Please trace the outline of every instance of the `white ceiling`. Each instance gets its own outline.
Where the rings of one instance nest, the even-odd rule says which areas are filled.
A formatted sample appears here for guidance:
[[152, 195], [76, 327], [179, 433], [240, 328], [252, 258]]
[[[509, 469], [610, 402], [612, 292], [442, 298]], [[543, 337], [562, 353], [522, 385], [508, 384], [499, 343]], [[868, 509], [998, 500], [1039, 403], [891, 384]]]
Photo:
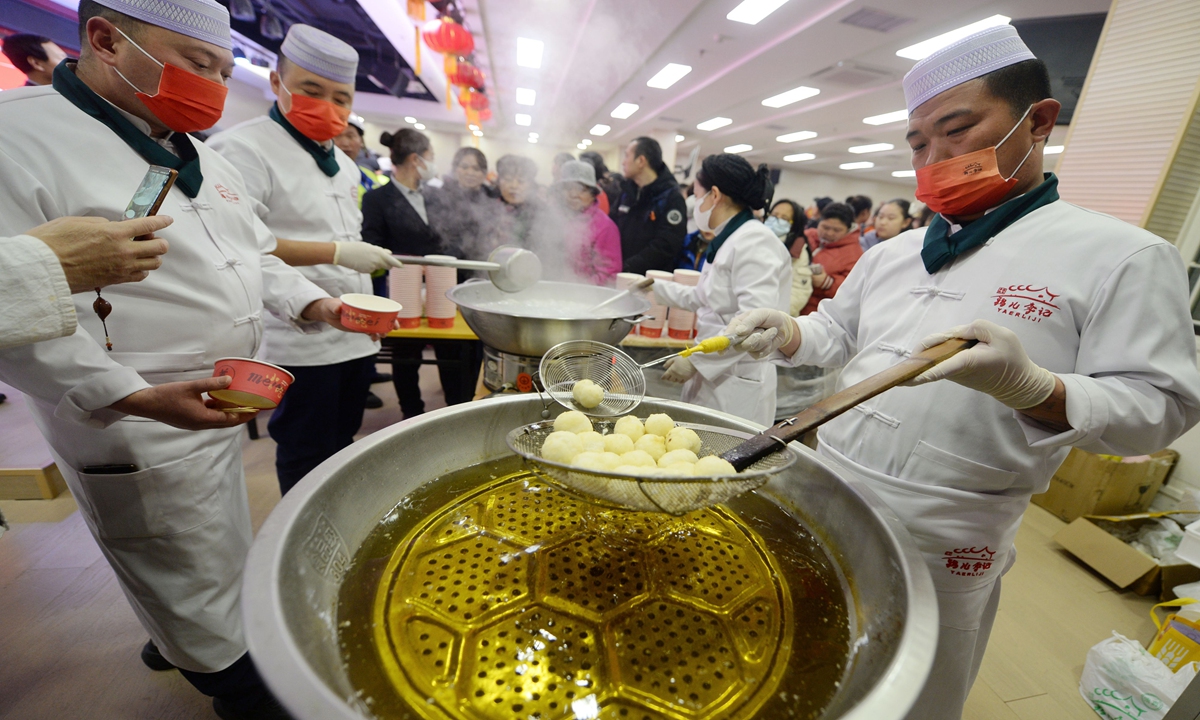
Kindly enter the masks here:
[[[487, 76], [495, 118], [483, 128], [489, 136], [522, 139], [530, 131], [539, 132], [543, 140], [573, 145], [597, 122], [612, 126], [612, 132], [596, 144], [624, 143], [640, 134], [679, 132], [686, 137], [678, 152], [686, 156], [698, 142], [702, 156], [735, 144], [749, 144], [748, 159], [781, 167], [892, 181], [891, 171], [909, 169], [904, 122], [879, 127], [863, 124], [862, 118], [905, 108], [900, 80], [914, 62], [894, 55], [898, 49], [998, 13], [1016, 19], [1107, 12], [1110, 0], [790, 0], [754, 27], [724, 17], [741, 0], [464, 0], [466, 23], [477, 36], [477, 57]], [[865, 7], [913, 20], [886, 33], [843, 24], [840, 20]], [[821, 70], [846, 62], [878, 73], [864, 84], [847, 84], [818, 76]], [[546, 45], [541, 69], [516, 66], [516, 37], [541, 39]], [[648, 88], [645, 82], [670, 61], [693, 66], [692, 72], [667, 90]], [[762, 106], [762, 99], [801, 85], [817, 87], [821, 94], [778, 109]], [[461, 128], [445, 115], [444, 103], [435, 113], [428, 103], [401, 100], [402, 111]], [[876, 142], [893, 143], [895, 150], [864, 155], [850, 155], [847, 147]], [[707, 133], [696, 129], [696, 124], [715, 116], [731, 117], [733, 124]], [[538, 102], [531, 108], [515, 105], [516, 87], [536, 89]], [[815, 131], [817, 138], [788, 144], [776, 142], [775, 136], [802, 130]], [[622, 102], [637, 103], [641, 108], [625, 121], [610, 117], [610, 111]], [[841, 171], [838, 164], [862, 159], [876, 163], [871, 170]], [[811, 151], [817, 158], [801, 163], [783, 163], [783, 155]], [[512, 119], [519, 111], [533, 116], [531, 127], [517, 127]], [[1061, 142], [1062, 128], [1051, 140]]]

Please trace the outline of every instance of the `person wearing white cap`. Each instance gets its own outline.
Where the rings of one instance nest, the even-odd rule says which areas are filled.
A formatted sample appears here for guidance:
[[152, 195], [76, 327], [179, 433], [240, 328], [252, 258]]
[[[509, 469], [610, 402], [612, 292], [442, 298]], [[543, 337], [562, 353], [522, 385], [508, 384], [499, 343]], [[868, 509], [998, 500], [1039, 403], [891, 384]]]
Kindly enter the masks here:
[[[253, 119], [211, 137], [207, 143], [241, 172], [251, 201], [261, 219], [278, 239], [276, 254], [335, 297], [348, 293], [373, 293], [369, 272], [401, 265], [387, 250], [362, 241], [358, 167], [331, 141], [346, 129], [354, 96], [358, 54], [350, 45], [312, 26], [292, 25], [282, 43], [279, 67], [269, 78], [277, 98], [268, 115]], [[263, 359], [285, 368], [297, 378], [267, 426], [276, 444], [276, 471], [283, 494], [322, 461], [351, 443], [361, 424], [379, 342], [366, 335], [347, 336], [332, 330], [308, 335], [295, 332], [287, 323], [266, 318]]]
[[725, 331], [743, 339], [737, 347], [786, 365], [846, 366], [838, 383], [845, 388], [951, 336], [979, 342], [917, 378], [912, 387], [891, 390], [820, 427], [818, 452], [863, 480], [902, 519], [925, 558], [938, 598], [940, 629], [932, 671], [908, 717], [923, 720], [958, 720], [980, 664], [1000, 599], [1000, 578], [1014, 562], [1013, 538], [1032, 494], [1042, 492], [1071, 447], [1116, 455], [1136, 455], [1161, 450], [1200, 420], [1200, 385], [1185, 269], [1176, 247], [1144, 230], [1058, 199], [1056, 176], [1043, 173], [1042, 149], [1059, 113], [1045, 65], [1034, 57], [1010, 25], [976, 33], [922, 60], [904, 78], [912, 162], [918, 177], [917, 197], [938, 214], [928, 227], [903, 233], [865, 253], [834, 298], [823, 301], [815, 313], [797, 319], [761, 309], [738, 316]]
[[[240, 173], [220, 156], [185, 133], [208, 129], [220, 118], [233, 65], [228, 11], [214, 0], [83, 0], [78, 11], [82, 50], [78, 63], [68, 61], [55, 69], [51, 87], [25, 88], [0, 93], [0, 175], [6, 182], [0, 198], [0, 236], [11, 236], [58, 217], [88, 215], [119, 219], [151, 164], [177, 169], [178, 177], [161, 208], [175, 222], [157, 232], [170, 245], [161, 266], [141, 281], [104, 289], [112, 310], [106, 321], [113, 348], [105, 351], [101, 319], [92, 313], [92, 293], [74, 295], [78, 329], [69, 336], [0, 351], [0, 378], [23, 391], [85, 521], [113, 570], [136, 615], [153, 640], [143, 649], [143, 661], [158, 668], [177, 667], [194, 686], [209, 696], [221, 718], [286, 718], [286, 713], [259, 679], [244, 642], [239, 605], [243, 563], [252, 538], [238, 424], [248, 417], [207, 407], [200, 391], [224, 386], [212, 377], [214, 363], [222, 357], [254, 357], [262, 340], [264, 309], [303, 333], [318, 330], [317, 320], [338, 327], [341, 303], [273, 255], [274, 239], [256, 215]], [[153, 385], [190, 388], [160, 402], [149, 423], [126, 415], [140, 410], [136, 399]]]

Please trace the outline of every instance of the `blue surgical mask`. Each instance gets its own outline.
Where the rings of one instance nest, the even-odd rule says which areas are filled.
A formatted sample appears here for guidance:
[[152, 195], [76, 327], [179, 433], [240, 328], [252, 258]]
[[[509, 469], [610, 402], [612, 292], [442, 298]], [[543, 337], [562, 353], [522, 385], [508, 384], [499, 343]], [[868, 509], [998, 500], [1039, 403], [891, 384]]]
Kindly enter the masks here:
[[769, 216], [764, 221], [764, 225], [775, 234], [779, 238], [785, 238], [791, 229], [791, 223], [777, 216]]

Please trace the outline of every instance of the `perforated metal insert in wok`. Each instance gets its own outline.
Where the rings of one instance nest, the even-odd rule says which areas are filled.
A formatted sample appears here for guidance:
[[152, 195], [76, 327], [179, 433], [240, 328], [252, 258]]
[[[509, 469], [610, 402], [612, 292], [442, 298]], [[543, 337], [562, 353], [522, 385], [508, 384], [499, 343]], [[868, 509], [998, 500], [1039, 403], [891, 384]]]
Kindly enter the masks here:
[[792, 652], [793, 620], [790, 594], [782, 570], [760, 537], [724, 508], [713, 508], [678, 517], [606, 509], [578, 499], [524, 472], [500, 478], [442, 507], [400, 541], [383, 574], [373, 608], [375, 643], [389, 680], [418, 716], [439, 720], [520, 718], [709, 719], [749, 718], [777, 692]]
[[[507, 446], [527, 461], [537, 473], [568, 489], [630, 510], [667, 513], [677, 515], [722, 503], [764, 485], [771, 476], [790, 467], [798, 457], [795, 452], [782, 445], [778, 451], [758, 461], [742, 472], [732, 476], [674, 477], [643, 477], [608, 472], [584, 470], [541, 458], [541, 449], [545, 438], [553, 431], [553, 422], [539, 422], [513, 429], [506, 437]], [[677, 423], [677, 427], [691, 428], [700, 438], [703, 446], [697, 456], [719, 455], [741, 444], [750, 434], [705, 425]], [[605, 435], [612, 431], [613, 421], [593, 420], [593, 429]]]

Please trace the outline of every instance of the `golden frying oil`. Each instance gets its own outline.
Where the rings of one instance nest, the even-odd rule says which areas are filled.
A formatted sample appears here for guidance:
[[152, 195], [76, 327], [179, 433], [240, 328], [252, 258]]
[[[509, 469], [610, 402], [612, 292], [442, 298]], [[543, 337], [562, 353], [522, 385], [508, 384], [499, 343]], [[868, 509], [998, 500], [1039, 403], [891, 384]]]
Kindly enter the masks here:
[[517, 457], [460, 470], [422, 486], [388, 514], [358, 550], [341, 588], [338, 608], [340, 648], [359, 706], [382, 718], [650, 719], [779, 717], [816, 718], [834, 695], [850, 653], [846, 594], [834, 564], [807, 530], [779, 506], [753, 493], [682, 518], [606, 509], [563, 492], [527, 473]]

